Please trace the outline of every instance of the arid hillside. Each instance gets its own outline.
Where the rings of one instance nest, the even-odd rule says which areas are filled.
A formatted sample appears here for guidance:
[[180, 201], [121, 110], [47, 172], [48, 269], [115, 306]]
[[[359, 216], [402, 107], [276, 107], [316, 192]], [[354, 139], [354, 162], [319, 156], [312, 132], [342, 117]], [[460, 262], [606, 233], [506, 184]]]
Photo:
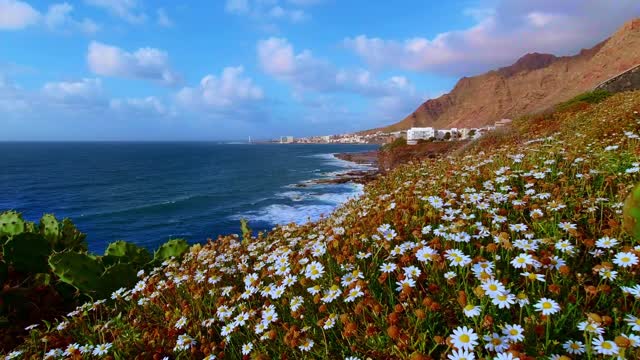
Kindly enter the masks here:
[[438, 128], [461, 127], [477, 127], [492, 123], [502, 118], [512, 118], [541, 111], [593, 88], [603, 81], [640, 63], [640, 19], [634, 19], [624, 25], [608, 39], [573, 56], [559, 57], [548, 54], [531, 53], [525, 55], [512, 65], [477, 76], [461, 78], [451, 92], [425, 102], [403, 120], [385, 128], [372, 130], [395, 131], [417, 126], [432, 126]]

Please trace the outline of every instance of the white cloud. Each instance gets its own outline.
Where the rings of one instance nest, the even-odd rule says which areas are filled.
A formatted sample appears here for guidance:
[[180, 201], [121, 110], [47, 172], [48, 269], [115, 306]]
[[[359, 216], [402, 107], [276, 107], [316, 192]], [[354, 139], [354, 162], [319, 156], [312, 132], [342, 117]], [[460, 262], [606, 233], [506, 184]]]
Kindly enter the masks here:
[[199, 86], [195, 87], [185, 87], [178, 92], [176, 97], [179, 104], [187, 108], [194, 109], [208, 108], [213, 109], [231, 109], [235, 107], [241, 107], [248, 103], [255, 103], [264, 99], [264, 94], [262, 89], [254, 83], [251, 78], [244, 76], [244, 69], [241, 65], [237, 67], [228, 67], [224, 68], [220, 76], [210, 75], [206, 75], [200, 82]]
[[84, 0], [87, 4], [104, 9], [116, 16], [130, 23], [135, 24], [145, 23], [147, 16], [140, 8], [141, 6], [137, 0]]
[[264, 72], [276, 78], [292, 85], [296, 91], [311, 90], [321, 92], [347, 92], [359, 94], [368, 97], [380, 97], [395, 94], [411, 94], [416, 92], [406, 77], [395, 76], [385, 80], [377, 80], [371, 72], [363, 69], [338, 69], [326, 60], [315, 57], [310, 50], [304, 50], [296, 54], [292, 45], [284, 38], [271, 37], [258, 43], [257, 50], [259, 63]]
[[52, 4], [44, 14], [35, 9], [25, 2], [14, 0], [0, 0], [0, 30], [19, 30], [32, 25], [43, 25], [48, 29], [54, 31], [65, 31], [78, 30], [87, 34], [93, 34], [99, 30], [100, 26], [90, 19], [86, 18], [78, 20], [72, 16], [73, 6], [66, 2]]
[[[304, 11], [298, 8], [293, 8], [279, 2], [278, 0], [226, 0], [225, 5], [225, 11], [231, 14], [247, 16], [256, 21], [266, 23], [274, 21], [287, 21], [291, 23], [299, 23], [307, 20], [311, 16]], [[296, 6], [311, 5], [312, 1], [307, 0], [305, 1], [288, 1]]]
[[181, 80], [180, 76], [170, 68], [168, 53], [161, 50], [147, 47], [138, 49], [134, 52], [127, 52], [118, 47], [93, 41], [89, 46], [87, 58], [88, 64], [92, 72], [98, 75], [126, 78], [150, 80], [166, 85], [171, 86], [179, 84]]
[[326, 0], [286, 0], [290, 3], [300, 6], [307, 6], [316, 5], [321, 3], [325, 1]]
[[103, 91], [101, 79], [96, 78], [84, 78], [84, 79], [77, 81], [47, 82], [43, 85], [42, 90], [43, 94], [50, 98], [66, 102], [88, 102], [92, 103], [99, 100], [103, 97]]
[[28, 3], [17, 0], [0, 0], [0, 30], [18, 30], [35, 24], [39, 21], [41, 16], [39, 12], [29, 5]]
[[165, 27], [172, 27], [174, 24], [172, 20], [170, 18], [164, 8], [160, 8], [158, 9], [157, 10], [157, 21], [158, 25]]
[[508, 1], [500, 1], [495, 8], [466, 9], [464, 13], [476, 19], [476, 24], [466, 29], [440, 33], [432, 38], [416, 37], [403, 40], [384, 39], [362, 35], [344, 39], [344, 45], [365, 60], [370, 66], [397, 68], [413, 71], [421, 71], [441, 73], [449, 75], [468, 75], [510, 64], [527, 52], [546, 52], [561, 55], [571, 54], [585, 47], [591, 47], [608, 36], [627, 20], [640, 14], [640, 3], [636, 0], [620, 0], [615, 2], [570, 0], [564, 1], [540, 0], [528, 0]]
[[139, 98], [112, 99], [109, 104], [110, 108], [120, 113], [124, 113], [129, 114], [133, 113], [154, 114], [161, 116], [172, 115], [177, 115], [173, 111], [158, 98], [154, 96], [147, 96], [149, 97]]
[[50, 5], [47, 12], [43, 17], [43, 22], [48, 29], [55, 30], [77, 29], [87, 34], [93, 34], [100, 30], [100, 26], [90, 19], [86, 18], [80, 21], [73, 18], [71, 14], [73, 10], [73, 6], [66, 2], [62, 3]]

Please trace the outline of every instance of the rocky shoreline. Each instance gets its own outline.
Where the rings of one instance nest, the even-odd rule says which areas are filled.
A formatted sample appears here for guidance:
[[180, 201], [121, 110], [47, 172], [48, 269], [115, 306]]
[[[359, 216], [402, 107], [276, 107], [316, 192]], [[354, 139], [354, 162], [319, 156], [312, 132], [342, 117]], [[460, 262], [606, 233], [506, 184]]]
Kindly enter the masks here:
[[350, 153], [340, 153], [334, 154], [335, 157], [341, 160], [352, 162], [358, 164], [371, 166], [372, 170], [353, 170], [340, 174], [333, 178], [313, 180], [313, 183], [318, 184], [340, 184], [349, 183], [366, 184], [376, 179], [380, 173], [377, 166], [378, 154], [377, 149], [372, 151]]

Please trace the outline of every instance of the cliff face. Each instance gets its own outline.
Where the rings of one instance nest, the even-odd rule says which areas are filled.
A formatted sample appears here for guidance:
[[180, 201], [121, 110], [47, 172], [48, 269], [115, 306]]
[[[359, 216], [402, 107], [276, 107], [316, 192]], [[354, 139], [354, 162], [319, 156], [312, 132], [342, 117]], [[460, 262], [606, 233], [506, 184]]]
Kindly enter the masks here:
[[569, 99], [580, 93], [590, 90], [603, 81], [640, 63], [640, 18], [627, 23], [608, 39], [573, 56], [557, 57], [553, 55], [534, 53], [525, 55], [512, 65], [477, 76], [461, 78], [451, 92], [435, 99], [428, 100], [411, 114], [401, 121], [385, 128], [373, 130], [392, 131], [402, 130], [417, 126], [432, 126], [438, 128], [461, 127], [478, 127], [492, 123], [502, 118], [511, 118], [548, 109], [555, 104]]

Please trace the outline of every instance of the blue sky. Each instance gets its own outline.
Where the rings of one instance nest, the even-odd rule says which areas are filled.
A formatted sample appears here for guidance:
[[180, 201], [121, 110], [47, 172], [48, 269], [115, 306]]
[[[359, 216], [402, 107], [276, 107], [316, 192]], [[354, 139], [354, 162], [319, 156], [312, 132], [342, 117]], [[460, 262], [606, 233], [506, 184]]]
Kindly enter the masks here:
[[150, 0], [92, 0], [70, 1], [0, 0], [0, 140], [216, 140], [333, 134], [354, 131], [390, 124], [401, 119], [427, 99], [449, 91], [458, 79], [510, 64], [526, 53], [534, 51], [568, 55], [603, 40], [626, 21], [640, 14], [640, 2], [633, 0], [601, 1], [495, 0], [428, 1], [300, 0], [194, 0], [186, 2]]

